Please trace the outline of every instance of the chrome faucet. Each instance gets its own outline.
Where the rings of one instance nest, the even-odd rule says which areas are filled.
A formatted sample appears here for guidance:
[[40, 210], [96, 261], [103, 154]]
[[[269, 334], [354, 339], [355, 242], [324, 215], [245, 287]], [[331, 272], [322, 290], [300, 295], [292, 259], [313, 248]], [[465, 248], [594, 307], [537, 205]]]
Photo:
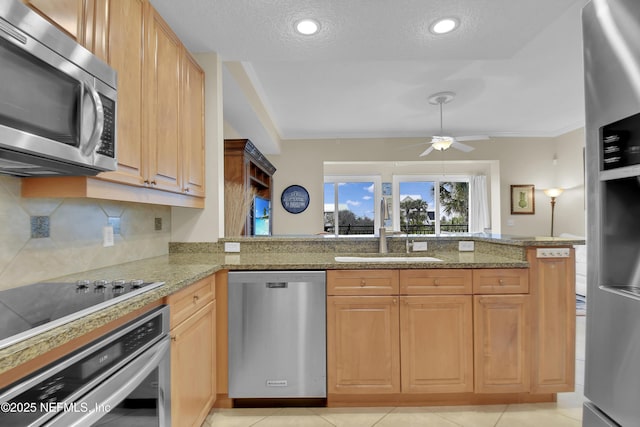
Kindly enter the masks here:
[[379, 232], [379, 253], [388, 253], [388, 250], [386, 236], [386, 231], [385, 227], [380, 227]]
[[388, 253], [388, 250], [386, 236], [386, 230], [384, 224], [385, 220], [388, 220], [390, 217], [387, 205], [384, 198], [381, 198], [380, 210], [381, 226], [379, 229], [379, 253]]

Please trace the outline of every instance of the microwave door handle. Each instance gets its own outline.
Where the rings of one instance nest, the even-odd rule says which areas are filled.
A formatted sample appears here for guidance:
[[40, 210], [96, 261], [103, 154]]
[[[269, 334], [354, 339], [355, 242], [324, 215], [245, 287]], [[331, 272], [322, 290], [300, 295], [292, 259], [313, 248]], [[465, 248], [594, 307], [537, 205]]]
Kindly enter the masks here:
[[91, 136], [86, 140], [82, 142], [80, 147], [82, 155], [88, 157], [92, 155], [96, 148], [96, 147], [102, 136], [104, 125], [104, 113], [103, 106], [98, 93], [92, 85], [83, 82], [83, 86], [85, 93], [88, 93], [93, 105], [93, 109], [95, 116], [95, 120]]

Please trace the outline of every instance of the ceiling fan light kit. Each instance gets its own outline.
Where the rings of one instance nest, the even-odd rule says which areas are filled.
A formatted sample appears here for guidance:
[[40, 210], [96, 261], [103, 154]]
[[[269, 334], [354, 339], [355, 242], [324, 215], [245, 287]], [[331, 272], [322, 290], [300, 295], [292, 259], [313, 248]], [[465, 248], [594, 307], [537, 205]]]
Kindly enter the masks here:
[[428, 102], [433, 105], [439, 105], [440, 109], [440, 135], [433, 136], [430, 142], [431, 145], [419, 156], [422, 157], [431, 153], [434, 149], [436, 150], [443, 151], [451, 147], [455, 148], [462, 151], [467, 152], [474, 150], [474, 147], [460, 143], [459, 140], [485, 140], [490, 138], [487, 136], [473, 136], [455, 137], [445, 135], [443, 131], [443, 104], [449, 103], [455, 98], [456, 94], [453, 92], [445, 91], [447, 92], [438, 92], [428, 97]]

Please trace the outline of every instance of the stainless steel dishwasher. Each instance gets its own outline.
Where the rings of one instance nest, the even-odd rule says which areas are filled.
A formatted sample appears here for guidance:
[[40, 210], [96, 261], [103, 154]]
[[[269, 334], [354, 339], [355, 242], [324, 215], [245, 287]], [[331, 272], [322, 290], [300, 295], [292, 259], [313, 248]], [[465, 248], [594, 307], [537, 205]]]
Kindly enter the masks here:
[[326, 275], [324, 271], [252, 271], [248, 272], [230, 272], [228, 277], [229, 387], [229, 398], [326, 398]]

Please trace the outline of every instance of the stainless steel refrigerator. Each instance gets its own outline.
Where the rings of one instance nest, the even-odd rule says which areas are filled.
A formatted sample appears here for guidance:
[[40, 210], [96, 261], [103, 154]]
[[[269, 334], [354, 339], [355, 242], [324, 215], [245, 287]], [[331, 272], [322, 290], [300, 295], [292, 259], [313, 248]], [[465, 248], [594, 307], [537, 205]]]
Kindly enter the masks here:
[[592, 0], [583, 10], [584, 66], [585, 70], [587, 209], [588, 296], [587, 307], [585, 396], [589, 401], [584, 405], [583, 426], [640, 426], [640, 0]]

